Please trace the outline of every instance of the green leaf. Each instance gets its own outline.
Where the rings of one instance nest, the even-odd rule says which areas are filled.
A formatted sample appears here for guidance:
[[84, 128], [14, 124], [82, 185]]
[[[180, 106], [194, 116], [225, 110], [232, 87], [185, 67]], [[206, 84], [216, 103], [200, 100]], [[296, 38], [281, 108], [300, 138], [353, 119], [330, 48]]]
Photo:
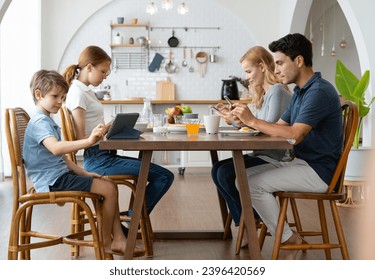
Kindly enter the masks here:
[[336, 74], [335, 78], [336, 86], [341, 95], [345, 98], [351, 101], [356, 101], [354, 100], [353, 99], [353, 93], [359, 82], [359, 81], [355, 75], [340, 61], [342, 60], [337, 60], [336, 69]]
[[360, 80], [341, 62], [342, 61], [337, 59], [335, 80], [337, 89], [342, 97], [355, 103], [358, 107], [359, 115], [360, 119], [359, 124], [357, 128], [353, 146], [358, 148], [362, 125], [363, 118], [368, 114], [371, 108], [371, 104], [375, 101], [375, 96], [367, 106], [365, 98], [365, 93], [369, 84], [370, 76], [370, 71], [368, 70], [364, 73]]
[[352, 95], [362, 99], [363, 101], [365, 100], [364, 96], [366, 91], [369, 84], [370, 77], [370, 73], [369, 70], [367, 70], [362, 77], [358, 83], [352, 94]]

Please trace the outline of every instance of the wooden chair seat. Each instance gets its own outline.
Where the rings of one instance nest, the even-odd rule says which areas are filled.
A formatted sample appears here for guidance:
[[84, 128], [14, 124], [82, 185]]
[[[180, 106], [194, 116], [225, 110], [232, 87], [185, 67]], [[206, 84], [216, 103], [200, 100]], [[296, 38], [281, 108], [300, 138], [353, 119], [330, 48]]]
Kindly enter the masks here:
[[[142, 240], [144, 244], [146, 256], [153, 256], [153, 241], [154, 239], [152, 227], [145, 201], [143, 204], [140, 223]], [[63, 137], [68, 141], [76, 141], [76, 136], [74, 126], [74, 122], [71, 114], [66, 105], [63, 105], [59, 111], [61, 119], [61, 125]], [[117, 185], [123, 185], [131, 189], [132, 193], [129, 205], [129, 209], [132, 208], [138, 177], [137, 175], [122, 174], [120, 175], [108, 175], [103, 177], [110, 180]], [[84, 217], [86, 213], [74, 207], [72, 211], [72, 232], [79, 230], [84, 225], [85, 221]], [[125, 222], [129, 221], [129, 217], [126, 216], [127, 211], [120, 211], [120, 221]], [[72, 250], [72, 256], [79, 256], [79, 247], [73, 245]], [[77, 162], [75, 153], [69, 153], [68, 157], [75, 162]]]
[[[25, 130], [30, 118], [26, 111], [21, 108], [5, 109], [5, 127], [12, 170], [13, 192], [13, 200], [12, 219], [10, 231], [8, 251], [8, 259], [15, 260], [19, 258], [24, 259], [31, 259], [31, 250], [46, 247], [62, 244], [85, 246], [89, 246], [94, 248], [96, 259], [104, 259], [104, 249], [102, 239], [102, 205], [103, 197], [99, 195], [88, 192], [68, 191], [54, 192], [36, 193], [33, 187], [27, 189], [27, 185], [26, 174], [22, 156]], [[62, 206], [68, 203], [78, 206], [86, 211], [88, 222], [90, 226], [89, 230], [78, 232], [65, 236], [36, 231], [32, 229], [32, 216], [34, 206], [52, 204]], [[96, 219], [95, 219], [90, 206], [86, 203], [84, 199], [89, 199], [92, 203], [96, 211]], [[82, 240], [82, 236], [91, 235], [93, 240]]]

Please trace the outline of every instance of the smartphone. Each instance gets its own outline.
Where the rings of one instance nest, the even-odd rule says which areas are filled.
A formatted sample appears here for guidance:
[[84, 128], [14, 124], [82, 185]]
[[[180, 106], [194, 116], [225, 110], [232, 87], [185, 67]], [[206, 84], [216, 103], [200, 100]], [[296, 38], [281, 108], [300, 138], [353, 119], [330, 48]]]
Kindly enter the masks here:
[[212, 105], [210, 105], [210, 108], [214, 109], [216, 111], [221, 114], [222, 113], [219, 109]]
[[227, 101], [230, 106], [231, 109], [234, 109], [235, 107], [231, 100], [226, 96], [224, 96], [225, 100]]

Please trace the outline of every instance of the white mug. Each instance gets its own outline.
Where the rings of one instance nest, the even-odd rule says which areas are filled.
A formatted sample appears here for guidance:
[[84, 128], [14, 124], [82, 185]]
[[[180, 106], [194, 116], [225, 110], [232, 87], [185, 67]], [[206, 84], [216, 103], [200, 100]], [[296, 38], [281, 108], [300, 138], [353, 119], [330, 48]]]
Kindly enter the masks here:
[[203, 117], [206, 133], [211, 134], [216, 134], [218, 133], [220, 121], [221, 117], [218, 115], [204, 115]]

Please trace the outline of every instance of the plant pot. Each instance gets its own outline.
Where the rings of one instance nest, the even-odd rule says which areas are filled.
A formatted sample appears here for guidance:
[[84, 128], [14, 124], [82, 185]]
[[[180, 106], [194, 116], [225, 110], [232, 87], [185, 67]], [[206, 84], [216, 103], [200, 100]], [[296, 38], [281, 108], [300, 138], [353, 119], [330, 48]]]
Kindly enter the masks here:
[[372, 147], [359, 147], [358, 149], [352, 148], [349, 154], [346, 169], [345, 175], [344, 179], [348, 181], [368, 181], [369, 173], [369, 167], [371, 156], [373, 149]]

